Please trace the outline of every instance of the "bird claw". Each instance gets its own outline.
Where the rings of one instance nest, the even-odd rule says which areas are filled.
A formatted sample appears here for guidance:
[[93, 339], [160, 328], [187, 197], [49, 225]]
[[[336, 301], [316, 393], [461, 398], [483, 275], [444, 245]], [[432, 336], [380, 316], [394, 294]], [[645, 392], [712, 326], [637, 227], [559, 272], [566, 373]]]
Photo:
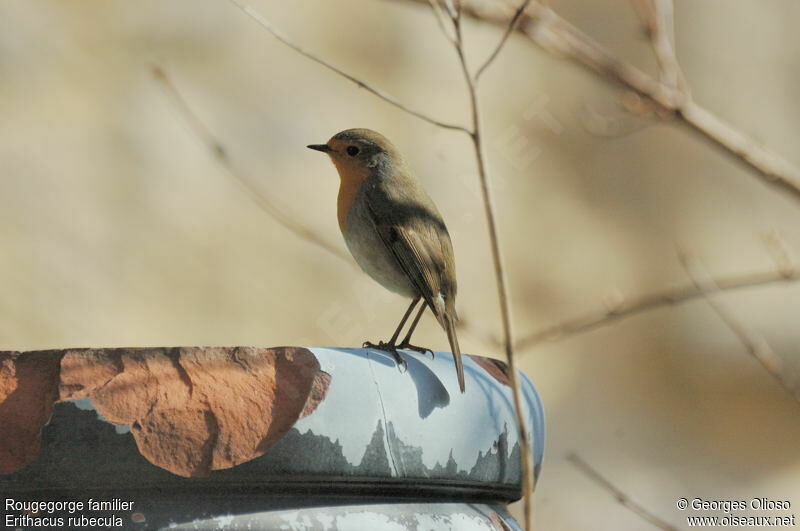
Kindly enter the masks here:
[[366, 341], [362, 343], [362, 348], [368, 348], [381, 350], [385, 350], [387, 344], [382, 341], [381, 341], [377, 344], [375, 344], [369, 341]]
[[428, 353], [432, 354], [431, 355], [431, 359], [435, 359], [435, 354], [431, 349], [410, 344], [411, 343], [402, 343], [396, 347], [399, 349], [416, 351], [424, 355]]
[[363, 348], [370, 348], [383, 351], [391, 354], [397, 363], [400, 370], [403, 373], [407, 371], [408, 365], [405, 359], [399, 354], [397, 345], [380, 341], [377, 345], [366, 340], [362, 345]]

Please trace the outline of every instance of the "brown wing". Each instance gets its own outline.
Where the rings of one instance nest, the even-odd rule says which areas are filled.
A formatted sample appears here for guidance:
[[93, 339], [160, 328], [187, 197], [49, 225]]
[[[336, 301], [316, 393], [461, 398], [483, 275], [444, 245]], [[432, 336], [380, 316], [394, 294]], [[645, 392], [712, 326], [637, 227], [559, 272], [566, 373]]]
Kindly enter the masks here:
[[379, 214], [368, 196], [367, 203], [371, 219], [383, 243], [396, 259], [401, 268], [440, 321], [444, 309], [435, 303], [434, 298], [441, 293], [445, 301], [454, 296], [455, 275], [448, 270], [453, 262], [452, 253], [452, 244], [438, 212], [429, 210], [422, 205], [407, 205], [403, 208], [382, 208]]
[[453, 252], [449, 234], [437, 209], [425, 192], [413, 181], [402, 175], [400, 186], [394, 186], [394, 193], [379, 185], [369, 188], [366, 195], [366, 203], [370, 218], [383, 243], [392, 254], [403, 271], [423, 298], [447, 334], [455, 364], [459, 386], [462, 394], [465, 390], [464, 372], [455, 327], [456, 320], [455, 299], [457, 287]]

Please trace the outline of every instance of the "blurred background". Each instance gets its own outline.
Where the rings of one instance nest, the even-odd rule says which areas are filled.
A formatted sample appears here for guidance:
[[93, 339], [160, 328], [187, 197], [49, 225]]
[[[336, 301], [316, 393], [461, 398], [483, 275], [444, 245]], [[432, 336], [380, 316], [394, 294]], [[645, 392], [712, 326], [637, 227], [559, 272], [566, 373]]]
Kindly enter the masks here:
[[[458, 310], [471, 329], [460, 332], [464, 351], [502, 359], [502, 350], [484, 335], [499, 335], [499, 312], [474, 157], [468, 137], [412, 118], [282, 45], [228, 1], [45, 1], [6, 0], [0, 6], [0, 348], [18, 350], [75, 347], [199, 345], [353, 345], [388, 337], [407, 306], [353, 266], [279, 225], [225, 169], [194, 132], [151, 68], [161, 66], [198, 117], [227, 148], [232, 166], [258, 193], [299, 223], [346, 253], [334, 216], [338, 177], [328, 158], [304, 148], [348, 127], [368, 127], [383, 132], [400, 148], [442, 211], [454, 240], [459, 280]], [[676, 254], [676, 244], [692, 251], [713, 276], [775, 270], [764, 236], [777, 233], [789, 249], [800, 249], [800, 202], [762, 183], [729, 156], [678, 125], [658, 123], [628, 135], [608, 137], [587, 130], [587, 110], [636, 126], [618, 105], [623, 91], [515, 35], [482, 80], [480, 95], [504, 254], [508, 262], [516, 330], [519, 337], [607, 304], [690, 281]], [[622, 490], [670, 524], [683, 529], [687, 513], [676, 510], [677, 498], [789, 500], [792, 510], [751, 513], [778, 516], [800, 512], [800, 405], [780, 387], [701, 298], [519, 352], [521, 366], [542, 394], [548, 418], [546, 458], [534, 502], [538, 529], [647, 530], [648, 525], [564, 459], [574, 451]], [[800, 166], [800, 41], [795, 28], [800, 6], [795, 0], [676, 1], [676, 50], [696, 102]], [[252, 5], [297, 43], [443, 121], [469, 124], [468, 99], [456, 58], [426, 5], [400, 1], [364, 0], [252, 0]], [[726, 293], [722, 298], [737, 318], [759, 332], [793, 372], [800, 362], [800, 285], [779, 283]], [[654, 74], [657, 64], [630, 2], [549, 1], [554, 10], [625, 59]], [[499, 28], [468, 20], [465, 28], [471, 65], [481, 63], [502, 33]], [[446, 350], [446, 337], [429, 315], [418, 329], [415, 343]]]

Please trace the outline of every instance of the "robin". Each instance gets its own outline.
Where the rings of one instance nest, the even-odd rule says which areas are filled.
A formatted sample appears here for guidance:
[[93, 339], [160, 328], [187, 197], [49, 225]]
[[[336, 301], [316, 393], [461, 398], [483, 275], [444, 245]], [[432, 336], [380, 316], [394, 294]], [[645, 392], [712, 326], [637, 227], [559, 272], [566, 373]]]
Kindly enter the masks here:
[[[390, 352], [400, 364], [405, 364], [397, 350], [408, 349], [423, 352], [429, 350], [410, 344], [411, 337], [426, 307], [430, 309], [447, 335], [454, 359], [460, 390], [464, 393], [465, 387], [461, 354], [455, 330], [457, 319], [455, 304], [457, 288], [454, 256], [450, 236], [440, 213], [432, 200], [408, 168], [399, 152], [386, 137], [370, 129], [349, 129], [336, 134], [325, 144], [309, 145], [308, 148], [327, 153], [338, 170], [340, 183], [337, 205], [338, 222], [348, 248], [360, 267], [375, 280], [389, 290], [411, 299], [411, 303], [389, 341], [376, 344], [365, 342], [363, 346]], [[396, 343], [400, 333], [419, 300], [423, 302], [404, 339]]]

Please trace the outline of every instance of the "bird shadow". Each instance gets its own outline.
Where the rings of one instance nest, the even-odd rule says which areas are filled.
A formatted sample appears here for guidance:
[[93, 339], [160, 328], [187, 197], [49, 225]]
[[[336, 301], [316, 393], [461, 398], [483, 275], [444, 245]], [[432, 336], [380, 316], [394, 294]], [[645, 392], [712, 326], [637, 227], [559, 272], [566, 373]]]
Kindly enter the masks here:
[[444, 408], [450, 404], [450, 395], [439, 377], [433, 370], [416, 356], [405, 351], [399, 351], [407, 366], [404, 371], [394, 358], [392, 354], [375, 349], [339, 349], [364, 357], [367, 352], [369, 360], [384, 366], [396, 368], [401, 374], [405, 373], [409, 375], [417, 393], [418, 411], [420, 418], [425, 419], [437, 408]]

